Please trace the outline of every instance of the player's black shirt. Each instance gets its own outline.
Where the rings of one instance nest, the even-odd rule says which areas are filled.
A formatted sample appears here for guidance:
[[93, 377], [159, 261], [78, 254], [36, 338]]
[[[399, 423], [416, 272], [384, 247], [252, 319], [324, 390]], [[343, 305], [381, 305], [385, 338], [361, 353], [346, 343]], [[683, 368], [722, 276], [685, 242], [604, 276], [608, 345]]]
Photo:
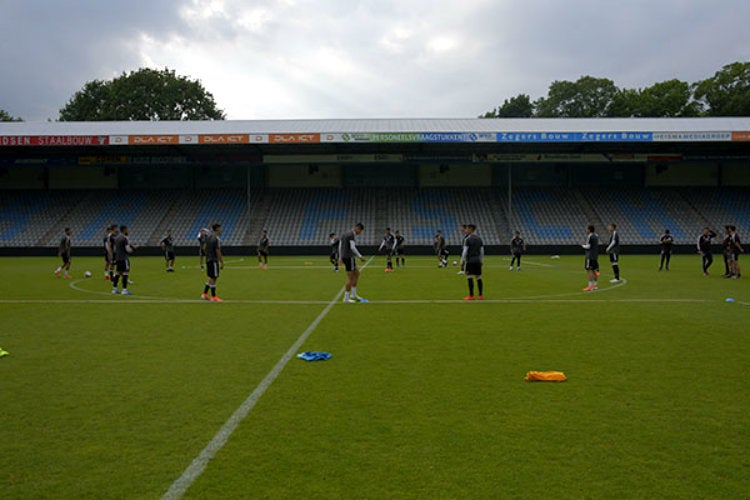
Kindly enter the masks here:
[[673, 240], [673, 238], [671, 234], [663, 234], [660, 238], [660, 243], [661, 251], [664, 252], [671, 252], [672, 248]]
[[405, 242], [405, 238], [401, 235], [395, 237], [396, 247], [398, 250], [402, 250], [404, 248]]
[[610, 233], [610, 238], [609, 243], [606, 249], [608, 253], [613, 254], [620, 254], [620, 243], [619, 236], [616, 230]]
[[445, 249], [446, 243], [445, 238], [441, 235], [436, 235], [434, 238], [434, 243], [433, 245], [436, 252], [436, 253], [444, 249]]
[[585, 258], [589, 260], [597, 260], [599, 251], [599, 238], [597, 234], [592, 232], [588, 234], [586, 242], [588, 246], [585, 250]]
[[712, 239], [717, 236], [715, 232], [711, 231], [707, 234], [701, 234], [698, 239], [698, 248], [701, 253], [709, 253], [711, 250]]
[[511, 245], [510, 243], [512, 253], [517, 254], [523, 253], [522, 252], [525, 244], [523, 239], [520, 237], [516, 238], [511, 239]]
[[388, 234], [384, 235], [383, 240], [381, 244], [381, 248], [383, 248], [387, 251], [391, 251], [394, 249], [395, 241], [395, 236], [392, 234]]
[[164, 250], [167, 252], [174, 252], [174, 241], [173, 237], [170, 236], [166, 236], [161, 240], [160, 245], [164, 245]]
[[206, 239], [205, 244], [206, 262], [218, 261], [218, 253], [220, 250], [220, 238], [215, 234], [209, 234]]
[[70, 237], [66, 234], [61, 238], [61, 240], [59, 244], [59, 250], [62, 255], [69, 255], [70, 253], [70, 249], [71, 241]]
[[339, 255], [342, 260], [353, 258], [355, 256], [359, 257], [359, 255], [352, 248], [352, 243], [355, 242], [354, 248], [356, 248], [355, 237], [355, 233], [350, 230], [342, 235], [340, 239], [339, 246]]
[[112, 257], [114, 260], [115, 244], [115, 240], [119, 233], [114, 233], [114, 232], [109, 234], [108, 239], [109, 244], [109, 248], [112, 253]]
[[329, 244], [331, 248], [331, 255], [338, 255], [339, 247], [339, 239], [337, 238], [330, 238], [329, 243]]
[[463, 247], [463, 257], [467, 264], [473, 264], [482, 263], [484, 254], [483, 243], [480, 237], [475, 232], [466, 236]]
[[269, 238], [267, 237], [261, 236], [259, 240], [258, 246], [258, 250], [263, 251], [268, 251], [269, 245]]
[[114, 257], [116, 261], [124, 261], [128, 259], [128, 253], [127, 249], [129, 245], [129, 237], [121, 233], [115, 237], [114, 244]]

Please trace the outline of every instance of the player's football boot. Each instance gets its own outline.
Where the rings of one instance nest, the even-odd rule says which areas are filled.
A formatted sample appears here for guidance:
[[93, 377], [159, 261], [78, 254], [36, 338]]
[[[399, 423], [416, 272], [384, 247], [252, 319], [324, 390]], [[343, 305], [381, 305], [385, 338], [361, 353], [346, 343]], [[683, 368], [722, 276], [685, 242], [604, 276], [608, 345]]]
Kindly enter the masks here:
[[122, 295], [126, 295], [129, 296], [134, 294], [127, 289], [123, 289], [121, 293]]
[[222, 301], [224, 300], [217, 296], [212, 296], [210, 300], [213, 302], [224, 302]]
[[209, 295], [205, 293], [201, 294], [201, 299], [206, 301], [210, 301], [211, 299]]
[[463, 298], [464, 301], [471, 301], [475, 300], [475, 297], [472, 295], [468, 295]]

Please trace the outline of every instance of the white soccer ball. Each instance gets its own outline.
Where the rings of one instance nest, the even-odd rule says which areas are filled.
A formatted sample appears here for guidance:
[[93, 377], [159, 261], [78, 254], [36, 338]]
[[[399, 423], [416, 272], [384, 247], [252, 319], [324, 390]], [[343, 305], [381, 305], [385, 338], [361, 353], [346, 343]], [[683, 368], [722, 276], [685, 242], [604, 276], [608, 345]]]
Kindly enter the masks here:
[[454, 260], [452, 263], [453, 266], [457, 266], [458, 262], [457, 264], [457, 261]]
[[92, 275], [93, 274], [89, 271], [85, 271], [84, 276], [86, 278], [90, 278]]

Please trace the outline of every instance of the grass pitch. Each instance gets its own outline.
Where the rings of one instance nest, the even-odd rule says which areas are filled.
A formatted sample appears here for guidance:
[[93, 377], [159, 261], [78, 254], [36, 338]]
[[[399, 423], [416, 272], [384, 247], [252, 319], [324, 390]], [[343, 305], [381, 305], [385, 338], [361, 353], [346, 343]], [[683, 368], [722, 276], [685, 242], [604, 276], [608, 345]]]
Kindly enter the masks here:
[[[750, 490], [750, 338], [750, 285], [746, 279], [722, 280], [719, 258], [710, 277], [701, 276], [698, 256], [674, 255], [671, 272], [657, 272], [658, 256], [624, 256], [621, 261], [624, 282], [613, 286], [609, 264], [603, 261], [600, 291], [586, 294], [582, 257], [526, 257], [523, 272], [509, 271], [506, 256], [489, 256], [484, 270], [485, 302], [465, 303], [466, 281], [453, 267], [437, 269], [433, 258], [408, 258], [406, 268], [383, 274], [383, 257], [377, 257], [363, 270], [359, 290], [369, 304], [334, 303], [300, 349], [332, 352], [331, 361], [309, 363], [292, 358], [185, 493], [188, 498], [744, 498]], [[198, 301], [205, 279], [194, 257], [178, 257], [176, 273], [165, 274], [161, 258], [132, 258], [133, 297], [113, 296], [101, 273], [102, 259], [74, 258], [72, 281], [52, 276], [54, 258], [0, 258], [0, 345], [12, 354], [0, 359], [0, 490], [4, 498], [160, 498], [339, 293], [345, 276], [333, 273], [325, 257], [271, 258], [270, 270], [259, 270], [253, 258], [229, 255], [218, 286], [223, 305]], [[564, 384], [524, 383], [523, 376], [528, 370], [562, 370], [570, 380]]]

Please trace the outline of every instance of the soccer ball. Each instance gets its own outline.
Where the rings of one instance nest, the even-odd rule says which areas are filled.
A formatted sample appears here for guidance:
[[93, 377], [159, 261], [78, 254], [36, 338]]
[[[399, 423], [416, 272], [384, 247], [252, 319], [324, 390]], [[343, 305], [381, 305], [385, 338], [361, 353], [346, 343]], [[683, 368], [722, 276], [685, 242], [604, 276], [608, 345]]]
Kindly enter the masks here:
[[452, 263], [453, 266], [457, 266], [457, 261], [454, 260]]
[[85, 271], [84, 276], [86, 278], [90, 278], [92, 275], [93, 274], [89, 271]]

